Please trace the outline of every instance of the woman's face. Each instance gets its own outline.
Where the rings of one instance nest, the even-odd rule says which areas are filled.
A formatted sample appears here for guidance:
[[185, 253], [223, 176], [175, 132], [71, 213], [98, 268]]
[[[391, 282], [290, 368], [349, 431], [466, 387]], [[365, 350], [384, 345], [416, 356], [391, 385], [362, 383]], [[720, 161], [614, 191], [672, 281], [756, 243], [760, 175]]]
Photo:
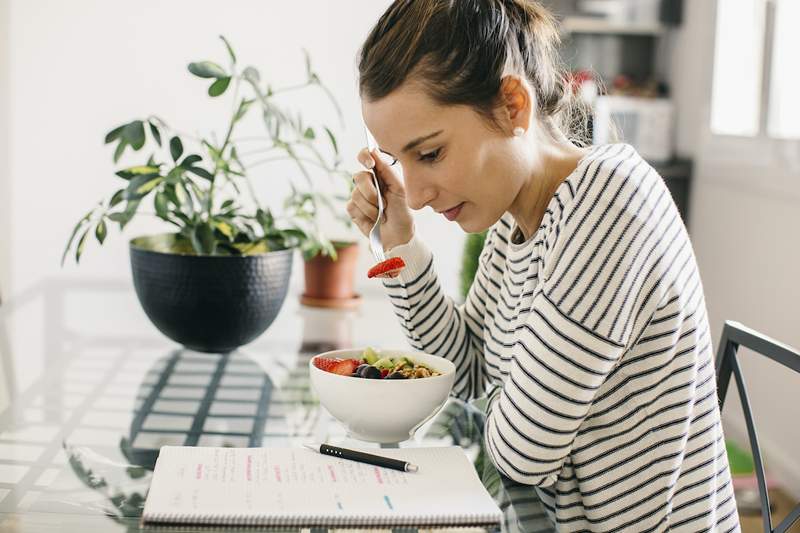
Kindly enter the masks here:
[[419, 210], [427, 206], [456, 222], [467, 232], [478, 232], [489, 228], [508, 210], [522, 187], [524, 174], [521, 170], [523, 153], [515, 147], [516, 138], [490, 127], [484, 118], [471, 107], [438, 105], [421, 90], [411, 85], [405, 84], [384, 98], [364, 103], [362, 109], [367, 126], [377, 141], [380, 150], [388, 155], [387, 160], [395, 159], [401, 164], [406, 190], [406, 201], [411, 209]]

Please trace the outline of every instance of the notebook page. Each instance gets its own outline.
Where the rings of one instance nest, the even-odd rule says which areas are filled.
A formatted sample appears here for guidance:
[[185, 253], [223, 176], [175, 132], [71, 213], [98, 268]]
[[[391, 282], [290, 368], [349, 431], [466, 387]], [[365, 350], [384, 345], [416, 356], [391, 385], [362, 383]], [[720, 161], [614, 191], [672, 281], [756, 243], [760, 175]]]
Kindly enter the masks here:
[[450, 517], [499, 516], [500, 511], [480, 482], [471, 463], [460, 448], [406, 448], [368, 451], [409, 461], [421, 467], [418, 473], [408, 473], [323, 455], [303, 448], [213, 448], [165, 446], [161, 450], [144, 510], [144, 520], [156, 520], [168, 516], [195, 517], [255, 516], [264, 517], [310, 516], [337, 517]]

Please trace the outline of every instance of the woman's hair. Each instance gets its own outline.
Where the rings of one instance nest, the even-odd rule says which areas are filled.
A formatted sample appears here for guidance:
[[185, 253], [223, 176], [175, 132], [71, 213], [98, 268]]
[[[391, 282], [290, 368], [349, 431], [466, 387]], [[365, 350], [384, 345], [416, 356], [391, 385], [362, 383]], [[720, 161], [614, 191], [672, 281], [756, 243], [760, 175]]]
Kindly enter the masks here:
[[535, 92], [536, 117], [549, 118], [560, 133], [579, 146], [591, 145], [588, 127], [589, 106], [572, 90], [568, 72], [562, 64], [558, 51], [560, 41], [558, 23], [548, 10], [534, 0], [395, 0], [372, 29], [361, 49], [359, 61], [359, 91], [364, 98], [375, 100], [384, 97], [408, 80], [416, 81], [440, 105], [470, 105], [494, 127], [498, 127], [495, 112], [503, 76], [512, 73], [524, 76], [531, 84]]

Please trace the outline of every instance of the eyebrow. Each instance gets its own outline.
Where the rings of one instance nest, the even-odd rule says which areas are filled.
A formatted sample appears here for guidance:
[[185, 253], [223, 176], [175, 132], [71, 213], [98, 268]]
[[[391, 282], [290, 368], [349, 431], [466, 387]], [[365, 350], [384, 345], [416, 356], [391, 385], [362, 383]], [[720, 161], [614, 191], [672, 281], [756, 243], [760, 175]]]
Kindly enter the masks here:
[[[419, 137], [411, 141], [405, 145], [402, 149], [402, 154], [414, 148], [420, 144], [441, 134], [444, 130], [440, 130], [433, 133]], [[385, 150], [381, 149], [379, 150], [383, 152], [392, 157], [396, 156]]]

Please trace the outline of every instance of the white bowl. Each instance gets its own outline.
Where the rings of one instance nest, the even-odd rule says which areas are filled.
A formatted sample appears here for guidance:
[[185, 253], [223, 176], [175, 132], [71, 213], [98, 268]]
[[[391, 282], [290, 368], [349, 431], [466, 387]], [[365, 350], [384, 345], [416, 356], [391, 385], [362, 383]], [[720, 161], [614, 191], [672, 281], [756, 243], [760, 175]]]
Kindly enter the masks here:
[[393, 357], [405, 356], [414, 362], [424, 364], [442, 375], [415, 379], [367, 379], [339, 375], [319, 369], [313, 364], [316, 358], [361, 358], [364, 350], [350, 349], [326, 352], [313, 357], [309, 362], [311, 384], [323, 407], [347, 428], [351, 437], [369, 442], [390, 443], [402, 442], [412, 437], [414, 432], [440, 409], [447, 399], [455, 379], [455, 367], [453, 363], [440, 357], [409, 350], [380, 350], [380, 357]]

